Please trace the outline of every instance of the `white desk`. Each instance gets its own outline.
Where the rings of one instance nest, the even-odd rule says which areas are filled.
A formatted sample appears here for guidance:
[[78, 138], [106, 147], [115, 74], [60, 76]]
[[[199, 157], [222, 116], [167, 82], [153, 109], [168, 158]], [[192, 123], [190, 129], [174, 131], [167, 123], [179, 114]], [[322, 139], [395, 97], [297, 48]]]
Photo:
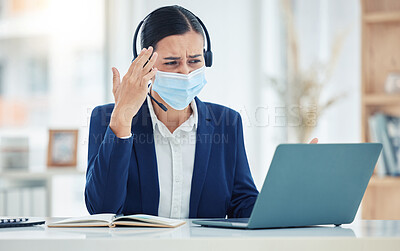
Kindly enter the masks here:
[[[38, 250], [43, 251], [52, 250], [97, 250], [187, 250], [191, 251], [200, 250], [239, 250], [243, 251], [252, 250], [294, 250], [298, 251], [307, 250], [349, 250], [353, 251], [360, 250], [366, 251], [371, 250], [400, 251], [400, 221], [360, 221], [340, 227], [331, 226], [281, 229], [245, 230], [210, 228], [202, 227], [192, 224], [190, 220], [185, 225], [174, 229], [136, 228], [50, 228], [43, 226], [37, 226], [33, 227], [0, 229], [0, 250], [8, 251], [15, 250]], [[56, 218], [47, 218], [49, 222]]]

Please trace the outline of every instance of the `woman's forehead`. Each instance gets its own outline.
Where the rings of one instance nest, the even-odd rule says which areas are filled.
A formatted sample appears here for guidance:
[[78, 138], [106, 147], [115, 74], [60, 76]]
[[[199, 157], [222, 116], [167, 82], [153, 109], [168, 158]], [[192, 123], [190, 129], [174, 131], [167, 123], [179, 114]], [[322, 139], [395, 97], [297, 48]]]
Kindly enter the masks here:
[[166, 56], [172, 56], [183, 55], [190, 56], [196, 54], [202, 54], [204, 46], [204, 41], [202, 35], [193, 31], [185, 33], [181, 35], [174, 35], [168, 36], [164, 38], [157, 43], [156, 50], [159, 55]]

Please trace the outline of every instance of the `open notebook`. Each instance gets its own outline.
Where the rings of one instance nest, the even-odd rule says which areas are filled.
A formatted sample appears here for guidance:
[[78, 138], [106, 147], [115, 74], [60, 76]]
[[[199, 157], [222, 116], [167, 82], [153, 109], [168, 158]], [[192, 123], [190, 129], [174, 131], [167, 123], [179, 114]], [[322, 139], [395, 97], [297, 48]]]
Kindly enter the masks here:
[[121, 226], [144, 227], [160, 227], [171, 228], [180, 226], [186, 223], [185, 221], [176, 219], [172, 219], [149, 215], [142, 214], [130, 215], [122, 216], [124, 215], [108, 214], [96, 214], [82, 217], [74, 217], [51, 223], [46, 226], [51, 227], [112, 227]]

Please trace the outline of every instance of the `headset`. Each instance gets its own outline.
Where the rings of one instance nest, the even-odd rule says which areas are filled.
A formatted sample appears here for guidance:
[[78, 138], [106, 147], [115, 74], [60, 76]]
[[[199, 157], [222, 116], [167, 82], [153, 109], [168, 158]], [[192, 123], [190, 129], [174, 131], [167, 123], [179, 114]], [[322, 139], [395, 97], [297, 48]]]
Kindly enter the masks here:
[[[213, 54], [211, 50], [211, 42], [208, 31], [205, 26], [201, 19], [188, 10], [198, 21], [202, 27], [204, 33], [206, 37], [207, 45], [207, 49], [203, 49], [205, 64], [206, 67], [211, 67], [213, 59]], [[138, 24], [138, 25], [135, 31], [133, 39], [133, 57], [132, 62], [136, 59], [138, 55], [137, 52], [137, 38], [141, 27], [146, 20], [154, 11], [150, 13]], [[148, 94], [150, 97], [162, 110], [166, 111], [168, 110], [165, 106], [165, 105], [156, 100], [149, 92]]]

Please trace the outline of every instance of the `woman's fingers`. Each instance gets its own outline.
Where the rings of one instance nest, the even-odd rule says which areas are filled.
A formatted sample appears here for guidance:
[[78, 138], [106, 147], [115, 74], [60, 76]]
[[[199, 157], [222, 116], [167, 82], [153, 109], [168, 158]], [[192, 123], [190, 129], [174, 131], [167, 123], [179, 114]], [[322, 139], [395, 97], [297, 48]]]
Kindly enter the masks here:
[[[157, 55], [151, 60], [148, 60], [153, 52], [153, 48], [149, 46], [149, 49], [142, 50], [136, 59], [132, 63], [129, 68], [127, 73], [123, 77], [121, 82], [119, 71], [114, 67], [112, 68], [113, 76], [113, 92], [115, 100], [115, 107], [120, 107], [120, 109], [114, 109], [113, 113], [117, 110], [115, 117], [118, 117], [117, 122], [118, 120], [125, 121], [130, 121], [135, 115], [145, 99], [147, 94], [147, 84], [150, 79], [154, 77], [157, 70], [152, 68], [155, 62]], [[120, 112], [125, 107], [130, 107], [129, 111]], [[121, 135], [126, 133], [120, 133]]]
[[131, 64], [127, 72], [126, 76], [129, 76], [127, 77], [131, 76], [133, 69], [134, 69], [137, 62], [145, 53], [147, 49], [145, 48], [143, 48], [141, 52], [139, 54]]
[[152, 68], [147, 74], [142, 77], [141, 86], [142, 87], [147, 89], [147, 84], [150, 80], [150, 79], [154, 77], [158, 69], [156, 68]]
[[143, 69], [142, 72], [143, 74], [147, 74], [153, 67], [157, 59], [158, 55], [158, 53], [156, 52], [154, 52], [150, 60], [150, 62], [149, 60]]
[[138, 75], [141, 73], [144, 66], [149, 59], [153, 51], [153, 49], [151, 46], [144, 52], [142, 57], [138, 58], [134, 68], [130, 77], [134, 77], [134, 78], [138, 77], [140, 78], [142, 76]]
[[318, 143], [318, 138], [313, 138], [310, 142], [310, 144], [314, 144]]
[[114, 94], [116, 90], [120, 84], [120, 75], [118, 70], [114, 67], [112, 67], [113, 79], [113, 92]]

